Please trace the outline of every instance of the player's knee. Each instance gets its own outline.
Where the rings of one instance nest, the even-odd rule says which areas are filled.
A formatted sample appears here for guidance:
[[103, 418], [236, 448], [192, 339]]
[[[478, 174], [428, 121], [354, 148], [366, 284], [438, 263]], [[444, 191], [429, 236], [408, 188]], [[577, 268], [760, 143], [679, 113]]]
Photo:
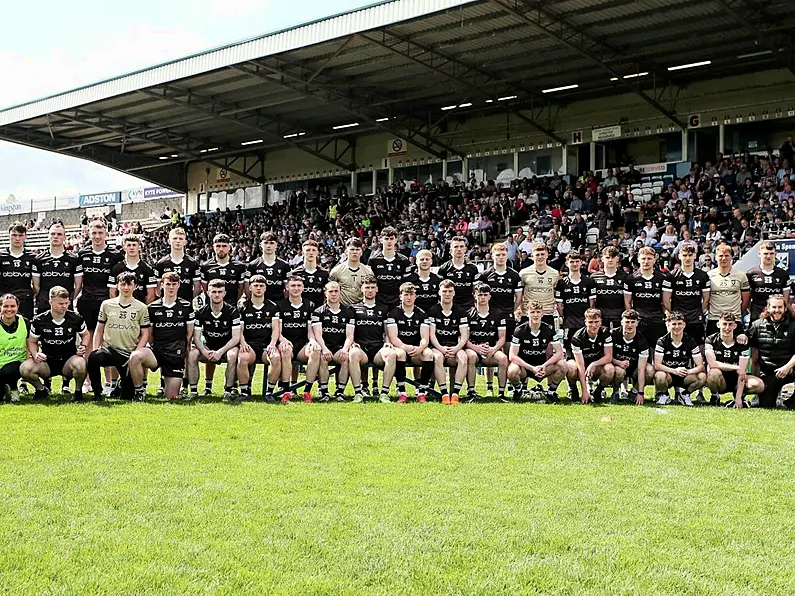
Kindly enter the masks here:
[[32, 376], [37, 367], [36, 363], [33, 359], [28, 359], [23, 362], [20, 366], [20, 374], [23, 376]]
[[654, 375], [654, 382], [659, 386], [667, 386], [668, 382], [666, 373], [661, 371], [657, 371]]
[[510, 381], [518, 381], [520, 376], [520, 367], [515, 364], [509, 364], [507, 371], [507, 375]]
[[238, 350], [234, 348], [231, 348], [226, 354], [226, 359], [227, 363], [231, 365], [235, 365], [237, 361], [238, 355]]
[[606, 381], [610, 381], [614, 378], [616, 369], [612, 364], [609, 363], [604, 365], [603, 364], [601, 378]]
[[466, 350], [465, 352], [467, 360], [470, 365], [474, 365], [477, 360], [477, 355], [474, 351], [470, 350]]
[[434, 355], [432, 350], [428, 348], [427, 348], [423, 350], [422, 355], [422, 359], [424, 362], [433, 361], [434, 359]]
[[456, 354], [456, 359], [458, 364], [466, 365], [468, 362], [468, 356], [466, 351], [464, 350], [459, 350]]
[[401, 348], [394, 348], [394, 352], [397, 359], [397, 360], [402, 361], [406, 361], [407, 357], [407, 354], [405, 350]]

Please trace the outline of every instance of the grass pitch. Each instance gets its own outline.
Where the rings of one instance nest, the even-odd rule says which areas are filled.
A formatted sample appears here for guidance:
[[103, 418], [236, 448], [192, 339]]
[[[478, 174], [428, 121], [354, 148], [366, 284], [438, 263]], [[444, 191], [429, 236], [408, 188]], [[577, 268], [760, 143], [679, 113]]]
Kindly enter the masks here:
[[793, 476], [795, 415], [783, 411], [492, 404], [462, 405], [300, 404], [284, 407], [251, 402], [235, 408], [217, 402], [184, 407], [154, 401], [146, 404], [0, 405], [0, 592], [10, 594], [263, 594], [527, 594], [792, 594], [795, 586], [795, 482]]

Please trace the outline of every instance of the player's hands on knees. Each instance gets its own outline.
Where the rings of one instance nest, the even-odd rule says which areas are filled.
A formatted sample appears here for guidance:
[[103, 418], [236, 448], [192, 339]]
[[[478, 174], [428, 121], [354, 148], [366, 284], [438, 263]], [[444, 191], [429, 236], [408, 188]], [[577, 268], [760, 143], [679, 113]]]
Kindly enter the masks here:
[[346, 350], [341, 350], [339, 354], [339, 359], [341, 363], [346, 363], [349, 359], [349, 352]]
[[210, 351], [207, 355], [207, 359], [211, 362], [216, 363], [220, 361], [222, 356], [218, 351]]
[[279, 346], [279, 349], [282, 354], [286, 354], [288, 352], [292, 350], [292, 344], [289, 340], [283, 339]]
[[326, 348], [322, 350], [321, 355], [323, 360], [327, 362], [331, 361], [333, 357], [333, 355], [331, 351]]
[[46, 355], [41, 351], [39, 351], [35, 354], [34, 359], [35, 361], [40, 363], [48, 361]]
[[252, 351], [250, 345], [246, 344], [248, 343], [241, 342], [240, 347], [240, 352], [243, 353], [249, 353]]
[[685, 367], [676, 367], [678, 368], [674, 369], [677, 375], [683, 377], [687, 376], [689, 373], [688, 369]]
[[279, 354], [279, 350], [276, 346], [268, 345], [266, 349], [266, 354], [271, 358], [278, 354]]
[[594, 372], [594, 368], [595, 368], [593, 364], [589, 364], [586, 368], [585, 373], [585, 377], [589, 379], [593, 376]]

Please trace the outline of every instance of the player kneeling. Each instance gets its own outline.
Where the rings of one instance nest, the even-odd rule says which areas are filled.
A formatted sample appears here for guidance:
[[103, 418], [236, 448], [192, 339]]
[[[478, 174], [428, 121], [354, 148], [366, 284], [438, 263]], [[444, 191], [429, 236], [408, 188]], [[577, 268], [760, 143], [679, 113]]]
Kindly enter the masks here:
[[417, 289], [414, 284], [407, 282], [401, 285], [399, 289], [401, 304], [387, 315], [386, 328], [388, 342], [392, 345], [397, 357], [396, 368], [396, 380], [399, 394], [398, 403], [407, 403], [407, 395], [405, 390], [406, 366], [409, 361], [415, 365], [421, 366], [419, 385], [416, 399], [420, 403], [425, 403], [430, 380], [433, 373], [433, 354], [429, 346], [430, 336], [429, 325], [425, 313], [422, 309], [415, 307]]
[[[71, 401], [80, 401], [82, 397], [82, 387], [87, 374], [86, 358], [90, 337], [83, 316], [68, 310], [70, 303], [69, 291], [60, 286], [54, 286], [49, 293], [50, 309], [37, 315], [33, 320], [27, 341], [28, 352], [33, 356], [20, 365], [20, 375], [35, 387], [34, 399], [47, 399], [49, 392], [42, 382], [56, 376], [63, 376], [63, 388], [68, 388], [70, 378], [75, 380], [75, 391]], [[78, 335], [81, 344], [75, 343]]]
[[498, 382], [495, 393], [498, 397], [505, 394], [500, 394], [500, 385], [505, 390], [507, 382], [508, 357], [503, 350], [506, 340], [506, 330], [507, 326], [506, 315], [497, 310], [490, 307], [491, 293], [491, 286], [484, 282], [478, 282], [473, 289], [476, 301], [476, 306], [469, 310], [468, 317], [469, 337], [467, 342], [468, 372], [468, 402], [475, 402], [478, 398], [475, 392], [476, 369], [479, 364], [488, 367], [496, 367]]
[[[509, 353], [510, 363], [507, 369], [507, 377], [514, 389], [513, 400], [521, 398], [526, 379], [531, 376], [538, 384], [546, 377], [549, 385], [546, 401], [558, 402], [557, 387], [564, 377], [566, 370], [566, 363], [561, 343], [557, 340], [555, 332], [548, 324], [542, 322], [543, 308], [539, 301], [530, 301], [527, 307], [528, 321], [518, 325], [513, 335]], [[502, 401], [509, 401], [504, 396]]]
[[354, 386], [361, 386], [361, 366], [349, 367], [351, 349], [354, 343], [355, 314], [352, 308], [341, 304], [341, 291], [339, 282], [331, 281], [326, 283], [324, 290], [326, 303], [316, 309], [312, 316], [312, 333], [319, 347], [317, 358], [310, 358], [311, 368], [307, 367], [307, 386], [305, 391], [309, 393], [316, 374], [319, 378], [319, 401], [329, 401], [328, 388], [330, 372], [328, 364], [333, 363], [339, 366], [336, 380], [335, 401], [344, 401], [344, 390], [350, 372]]
[[734, 333], [737, 325], [733, 313], [723, 313], [718, 320], [719, 332], [708, 337], [705, 344], [705, 353], [708, 369], [706, 382], [712, 394], [711, 401], [712, 405], [720, 405], [720, 394], [734, 390], [734, 399], [726, 402], [726, 407], [750, 407], [744, 398], [745, 394], [760, 394], [764, 389], [764, 382], [758, 377], [747, 374], [747, 368], [750, 355], [750, 348], [746, 345], [741, 345], [736, 341]]
[[163, 297], [152, 302], [148, 307], [150, 321], [152, 328], [150, 346], [135, 350], [131, 355], [129, 365], [130, 375], [135, 386], [146, 385], [146, 378], [149, 370], [154, 371], [160, 369], [162, 377], [165, 381], [165, 397], [170, 400], [176, 400], [180, 391], [184, 375], [187, 350], [193, 337], [195, 316], [192, 306], [187, 300], [179, 298], [180, 276], [175, 272], [164, 273], [161, 279]]
[[684, 332], [685, 328], [684, 316], [677, 312], [672, 312], [667, 315], [666, 322], [668, 333], [657, 341], [655, 352], [655, 371], [654, 379], [657, 396], [657, 404], [666, 405], [671, 400], [667, 389], [674, 387], [676, 401], [682, 405], [694, 406], [689, 394], [704, 387], [706, 380], [703, 360], [698, 344]]
[[[574, 359], [567, 362], [567, 375], [570, 392], [569, 397], [573, 401], [580, 399], [583, 404], [601, 402], [601, 395], [604, 388], [610, 385], [613, 381], [615, 369], [612, 363], [613, 357], [613, 345], [611, 335], [607, 328], [602, 326], [601, 310], [594, 308], [590, 308], [585, 311], [585, 326], [574, 334], [571, 340], [572, 351]], [[579, 380], [582, 388], [581, 398], [577, 390], [577, 380]]]
[[[613, 395], [610, 403], [619, 403], [621, 399], [628, 399], [638, 405], [644, 404], [646, 382], [652, 380], [654, 376], [654, 367], [648, 362], [650, 353], [648, 344], [644, 336], [637, 332], [639, 316], [635, 310], [629, 309], [622, 314], [621, 327], [612, 331], [614, 377], [613, 382]], [[626, 383], [631, 380], [634, 388], [627, 392]]]
[[282, 371], [281, 356], [277, 347], [280, 336], [280, 319], [278, 307], [275, 303], [265, 298], [267, 282], [263, 275], [257, 274], [249, 279], [250, 299], [245, 304], [240, 312], [242, 327], [240, 346], [238, 351], [237, 374], [241, 395], [236, 401], [246, 400], [251, 394], [251, 377], [257, 363], [262, 363], [268, 366], [268, 370], [262, 393], [265, 400], [270, 403], [275, 402], [270, 389], [278, 384]]
[[213, 279], [208, 286], [209, 303], [199, 310], [195, 317], [193, 341], [194, 346], [190, 351], [188, 359], [188, 374], [191, 398], [198, 397], [199, 362], [218, 364], [225, 360], [227, 364], [225, 380], [224, 401], [230, 401], [237, 398], [234, 388], [239, 345], [241, 333], [241, 322], [238, 310], [224, 301], [226, 290], [225, 282], [219, 279]]

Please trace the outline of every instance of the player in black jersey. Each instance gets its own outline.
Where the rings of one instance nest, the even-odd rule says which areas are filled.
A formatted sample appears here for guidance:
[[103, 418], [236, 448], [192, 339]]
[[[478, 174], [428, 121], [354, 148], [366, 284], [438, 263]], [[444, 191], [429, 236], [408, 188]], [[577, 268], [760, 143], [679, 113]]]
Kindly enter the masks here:
[[557, 387], [566, 375], [567, 367], [562, 345], [557, 339], [554, 329], [543, 322], [543, 306], [537, 300], [530, 300], [527, 305], [528, 321], [517, 326], [511, 341], [507, 376], [514, 389], [513, 400], [520, 400], [527, 377], [534, 378], [538, 388], [545, 377], [549, 383], [545, 401], [558, 402]]
[[[201, 294], [201, 279], [198, 262], [185, 254], [185, 248], [187, 241], [185, 230], [180, 227], [172, 229], [169, 234], [170, 253], [158, 261], [155, 266], [156, 277], [161, 280], [165, 273], [176, 273], [180, 276], [179, 297], [192, 303], [194, 298]], [[158, 288], [158, 295], [162, 295], [162, 288]]]
[[469, 332], [466, 346], [468, 375], [467, 379], [468, 395], [468, 401], [473, 402], [478, 399], [475, 391], [476, 371], [478, 364], [488, 367], [497, 367], [498, 384], [494, 384], [492, 378], [492, 394], [497, 397], [502, 395], [500, 387], [504, 390], [507, 386], [507, 376], [508, 358], [503, 349], [507, 341], [506, 330], [506, 320], [507, 316], [513, 317], [513, 312], [506, 316], [504, 312], [491, 306], [492, 288], [486, 282], [476, 282], [474, 290], [476, 305], [466, 313]]
[[[230, 238], [225, 234], [217, 234], [213, 240], [214, 258], [200, 265], [200, 275], [203, 291], [208, 294], [208, 284], [210, 280], [221, 279], [225, 285], [225, 301], [231, 305], [237, 305], [244, 292], [244, 286], [246, 274], [246, 264], [230, 260]], [[206, 381], [205, 395], [210, 395], [215, 371], [215, 362], [209, 362], [205, 368]]]
[[225, 301], [234, 307], [243, 295], [246, 275], [246, 264], [230, 260], [230, 238], [225, 234], [217, 234], [213, 240], [214, 257], [208, 261], [200, 265], [200, 274], [203, 290], [207, 293], [209, 281], [214, 280], [222, 280], [225, 285]]
[[273, 232], [265, 232], [260, 236], [262, 255], [249, 263], [246, 269], [246, 277], [244, 297], [250, 295], [250, 278], [256, 275], [263, 275], [267, 281], [267, 286], [265, 298], [275, 303], [285, 299], [285, 285], [291, 267], [283, 260], [276, 257], [277, 237]]
[[555, 298], [557, 310], [563, 321], [563, 346], [569, 356], [571, 355], [571, 339], [574, 333], [585, 326], [585, 313], [589, 308], [593, 308], [596, 300], [596, 290], [593, 281], [589, 278], [583, 278], [581, 274], [582, 259], [579, 251], [572, 250], [566, 257], [569, 272], [568, 276], [560, 278], [555, 287]]
[[[370, 364], [378, 368], [383, 368], [382, 388], [378, 400], [385, 404], [390, 402], [389, 394], [391, 383], [394, 377], [397, 365], [397, 357], [396, 352], [391, 344], [385, 340], [385, 324], [387, 317], [387, 311], [375, 301], [378, 290], [377, 279], [373, 276], [367, 276], [362, 282], [361, 289], [364, 300], [352, 306], [356, 316], [356, 325], [354, 335], [355, 347], [350, 351], [351, 369], [358, 364], [361, 369]], [[354, 403], [362, 403], [365, 396], [360, 388], [355, 387]], [[372, 390], [373, 394], [377, 392], [377, 384], [374, 379]]]
[[49, 308], [50, 290], [54, 287], [59, 286], [65, 288], [70, 294], [70, 300], [81, 291], [83, 274], [82, 265], [75, 254], [64, 251], [65, 237], [65, 228], [61, 223], [51, 225], [48, 232], [49, 240], [49, 248], [41, 253], [34, 259], [32, 268], [33, 288], [37, 311], [44, 312]]
[[[643, 405], [645, 397], [645, 387], [647, 382], [653, 380], [654, 374], [654, 366], [649, 362], [650, 350], [644, 336], [637, 332], [638, 320], [638, 313], [631, 309], [624, 312], [622, 316], [622, 327], [612, 331], [611, 335], [613, 346], [613, 364], [615, 371], [613, 383], [613, 395], [610, 402], [617, 403], [623, 399], [628, 399], [638, 405]], [[632, 381], [633, 387], [632, 391], [627, 391], [626, 384], [628, 380]]]
[[[20, 366], [20, 375], [36, 389], [35, 399], [47, 398], [49, 392], [42, 383], [42, 379], [50, 379], [56, 376], [62, 376], [64, 389], [68, 387], [70, 379], [75, 379], [74, 401], [82, 400], [82, 386], [86, 376], [86, 362], [85, 357], [88, 347], [89, 334], [82, 316], [68, 309], [71, 303], [69, 290], [56, 285], [50, 289], [50, 309], [39, 313], [32, 321], [28, 340], [28, 351], [32, 356]], [[78, 336], [80, 343], [76, 343]]]
[[710, 291], [709, 277], [705, 271], [695, 268], [696, 249], [692, 244], [685, 244], [680, 250], [681, 268], [668, 275], [663, 284], [663, 306], [666, 312], [677, 311], [684, 315], [687, 321], [688, 335], [696, 341], [698, 345], [703, 345], [705, 336], [705, 313], [709, 305]]
[[[657, 396], [657, 404], [666, 405], [671, 400], [667, 390], [673, 385], [677, 402], [689, 406], [694, 406], [689, 394], [704, 387], [706, 380], [703, 360], [699, 346], [694, 340], [685, 333], [685, 320], [682, 314], [674, 311], [667, 315], [666, 323], [669, 332], [657, 341], [655, 351], [655, 374], [654, 379]], [[681, 389], [687, 390], [684, 394]]]
[[759, 377], [747, 374], [747, 368], [750, 357], [750, 349], [748, 345], [740, 345], [735, 338], [736, 321], [733, 313], [723, 313], [720, 317], [718, 323], [720, 331], [706, 338], [705, 349], [705, 356], [708, 367], [706, 382], [712, 394], [711, 404], [716, 405], [720, 404], [720, 395], [726, 392], [733, 392], [733, 400], [728, 401], [725, 406], [740, 408], [749, 406], [745, 399], [745, 394], [760, 394], [764, 389], [764, 383]]
[[270, 391], [277, 386], [281, 376], [281, 355], [278, 348], [281, 324], [278, 306], [273, 302], [265, 298], [267, 284], [264, 275], [256, 274], [249, 279], [250, 298], [240, 311], [242, 330], [240, 345], [238, 352], [237, 376], [241, 392], [240, 400], [247, 399], [251, 394], [251, 376], [257, 363], [262, 362], [268, 366], [266, 379], [264, 382], [262, 394], [265, 400], [271, 404], [275, 401]]
[[652, 247], [643, 247], [638, 251], [639, 270], [626, 278], [624, 291], [625, 297], [625, 309], [633, 309], [637, 311], [639, 316], [639, 322], [638, 331], [643, 334], [650, 346], [656, 345], [657, 340], [666, 333], [663, 308], [663, 286], [668, 276], [655, 268], [657, 255]]
[[[312, 332], [319, 347], [320, 360], [319, 377], [319, 401], [328, 401], [329, 362], [339, 365], [336, 381], [335, 397], [337, 401], [344, 401], [344, 389], [347, 384], [349, 373], [354, 386], [361, 386], [361, 370], [358, 365], [349, 370], [349, 355], [354, 343], [355, 313], [352, 308], [341, 304], [341, 296], [339, 282], [331, 281], [326, 284], [325, 292], [326, 302], [314, 311], [312, 317]], [[307, 374], [307, 390], [311, 390], [311, 384]]]
[[381, 232], [382, 253], [369, 258], [368, 264], [378, 282], [377, 302], [389, 312], [398, 306], [400, 301], [399, 288], [410, 274], [412, 267], [407, 257], [396, 252], [396, 246], [398, 231], [393, 227], [387, 225]]
[[150, 346], [134, 351], [130, 357], [129, 370], [135, 386], [146, 386], [146, 375], [149, 370], [161, 369], [161, 375], [165, 380], [165, 397], [170, 400], [176, 400], [180, 390], [185, 372], [187, 355], [194, 333], [195, 316], [191, 303], [179, 297], [180, 277], [176, 272], [164, 273], [160, 281], [163, 293], [162, 297], [152, 302], [148, 307], [149, 316], [152, 327]]
[[140, 258], [141, 240], [136, 234], [127, 234], [122, 239], [122, 245], [124, 253], [123, 258], [112, 267], [108, 284], [111, 298], [115, 297], [117, 293], [115, 281], [118, 275], [124, 271], [129, 271], [135, 276], [136, 284], [133, 297], [147, 305], [153, 302], [156, 296], [158, 280], [152, 267]]
[[438, 270], [439, 278], [451, 280], [455, 286], [455, 292], [454, 305], [467, 310], [474, 305], [474, 297], [472, 291], [472, 287], [480, 272], [474, 264], [466, 262], [466, 253], [467, 249], [465, 237], [457, 236], [450, 240], [450, 246], [451, 260], [443, 264]]
[[416, 287], [408, 281], [400, 285], [400, 293], [401, 305], [388, 313], [386, 321], [387, 340], [394, 348], [397, 356], [396, 371], [396, 377], [399, 395], [398, 402], [404, 404], [407, 400], [407, 395], [405, 391], [405, 368], [408, 362], [422, 367], [419, 379], [419, 385], [416, 398], [419, 403], [425, 403], [430, 381], [433, 374], [433, 354], [429, 346], [429, 338], [430, 330], [425, 312], [421, 309], [415, 307]]
[[281, 336], [279, 346], [281, 357], [281, 373], [280, 390], [282, 394], [281, 403], [288, 403], [292, 398], [292, 392], [288, 391], [294, 363], [309, 364], [311, 354], [318, 351], [319, 347], [311, 332], [312, 305], [302, 299], [303, 281], [300, 277], [294, 276], [287, 279], [287, 299], [281, 301], [277, 304], [281, 323]]
[[[103, 301], [110, 297], [108, 285], [111, 270], [121, 257], [118, 252], [108, 247], [107, 242], [107, 225], [104, 218], [95, 218], [90, 225], [91, 246], [82, 249], [77, 253], [78, 261], [83, 271], [83, 279], [81, 291], [76, 297], [76, 310], [84, 319], [91, 337], [89, 344], [89, 352], [88, 357], [93, 350], [93, 336], [97, 326], [100, 309]], [[110, 382], [111, 376], [116, 374], [106, 368], [106, 381], [104, 393], [110, 394], [114, 385]], [[92, 391], [89, 378], [83, 386], [83, 392]]]
[[417, 271], [408, 275], [406, 282], [414, 284], [416, 291], [415, 307], [422, 309], [425, 313], [438, 302], [439, 296], [439, 286], [441, 279], [439, 276], [431, 271], [433, 260], [433, 256], [431, 250], [423, 249], [417, 253], [416, 257]]
[[[209, 282], [208, 287], [209, 303], [196, 313], [194, 327], [193, 347], [189, 353], [188, 362], [188, 372], [191, 396], [196, 396], [199, 376], [199, 362], [218, 364], [225, 359], [227, 363], [224, 396], [227, 401], [238, 398], [233, 391], [235, 382], [236, 368], [241, 331], [240, 315], [236, 308], [225, 302], [226, 284], [223, 280], [215, 279]], [[212, 390], [211, 380], [205, 379], [206, 389]]]
[[788, 272], [776, 265], [776, 245], [771, 241], [764, 241], [759, 248], [760, 266], [750, 269], [746, 273], [750, 287], [751, 294], [750, 317], [751, 323], [759, 318], [765, 307], [769, 296], [774, 295], [782, 295], [789, 306], [790, 300], [790, 282]]
[[[442, 404], [458, 404], [461, 387], [467, 375], [468, 357], [464, 348], [469, 337], [469, 329], [467, 321], [466, 311], [456, 306], [453, 301], [456, 290], [455, 283], [448, 279], [443, 279], [440, 284], [440, 302], [433, 306], [427, 313], [430, 329], [430, 341], [434, 358], [435, 375], [442, 394]], [[452, 395], [448, 393], [445, 366], [455, 367]]]
[[9, 226], [10, 248], [0, 251], [0, 294], [11, 293], [15, 295], [19, 302], [19, 309], [18, 314], [24, 317], [29, 321], [33, 318], [34, 311], [33, 288], [32, 282], [33, 276], [33, 264], [35, 257], [33, 253], [26, 250], [24, 245], [27, 237], [27, 229], [25, 225], [17, 221]]
[[626, 276], [619, 268], [620, 264], [620, 252], [613, 246], [606, 246], [602, 252], [602, 257], [603, 270], [590, 275], [594, 284], [596, 297], [594, 307], [603, 312], [603, 325], [612, 330], [620, 328], [622, 314], [626, 308], [625, 304], [624, 291]]
[[[602, 390], [613, 382], [615, 369], [612, 363], [613, 357], [612, 337], [608, 329], [602, 326], [601, 314], [599, 310], [594, 308], [589, 308], [585, 313], [585, 326], [579, 330], [572, 336], [571, 345], [574, 358], [567, 362], [567, 375], [569, 387], [569, 397], [574, 402], [579, 398], [584, 405], [590, 402], [598, 403], [601, 399]], [[583, 388], [580, 395], [577, 390], [577, 379]]]
[[318, 266], [317, 262], [318, 252], [318, 245], [316, 241], [312, 239], [307, 239], [302, 246], [303, 261], [302, 265], [290, 271], [288, 276], [296, 276], [302, 278], [304, 285], [302, 297], [306, 300], [315, 308], [322, 306], [324, 299], [324, 293], [326, 285], [329, 280], [329, 272]]

